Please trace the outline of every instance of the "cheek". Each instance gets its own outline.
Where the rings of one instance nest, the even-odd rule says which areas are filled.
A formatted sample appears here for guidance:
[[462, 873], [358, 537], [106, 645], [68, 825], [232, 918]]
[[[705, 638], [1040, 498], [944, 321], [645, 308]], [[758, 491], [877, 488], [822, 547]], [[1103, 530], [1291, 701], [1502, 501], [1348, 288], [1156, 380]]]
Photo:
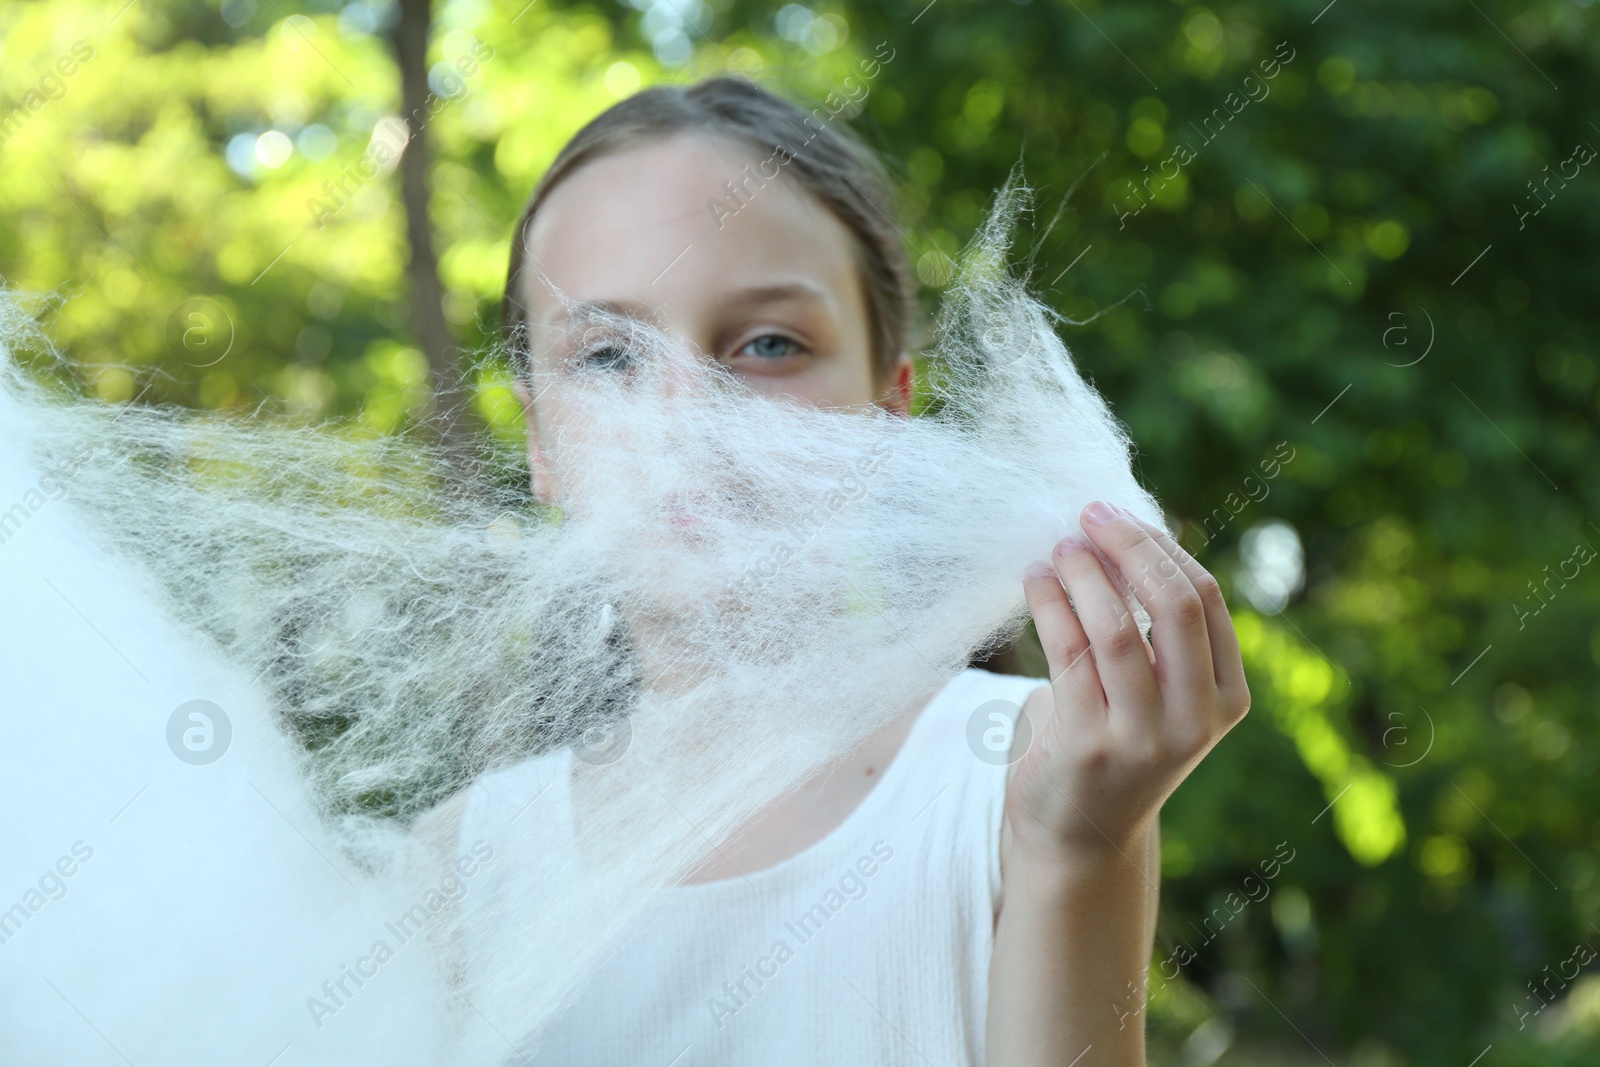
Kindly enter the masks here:
[[818, 359], [796, 373], [778, 376], [753, 374], [746, 376], [745, 380], [754, 392], [773, 399], [799, 402], [818, 407], [847, 407], [865, 404], [875, 399], [870, 364], [863, 356], [839, 353], [827, 358]]
[[864, 350], [841, 355], [825, 363], [831, 394], [827, 401], [842, 406], [855, 406], [868, 404], [878, 398], [871, 356]]
[[830, 377], [840, 394], [839, 403], [852, 405], [867, 404], [877, 399], [879, 392], [876, 369], [872, 353], [872, 331], [870, 309], [852, 274], [850, 286], [843, 289], [850, 295], [843, 300], [844, 312], [838, 345], [833, 359], [826, 361], [832, 364]]
[[536, 403], [537, 428], [540, 442], [550, 454], [553, 461], [563, 458], [572, 461], [569, 454], [598, 446], [616, 447], [625, 444], [625, 424], [614, 418], [608, 418], [596, 398], [558, 383], [545, 387]]

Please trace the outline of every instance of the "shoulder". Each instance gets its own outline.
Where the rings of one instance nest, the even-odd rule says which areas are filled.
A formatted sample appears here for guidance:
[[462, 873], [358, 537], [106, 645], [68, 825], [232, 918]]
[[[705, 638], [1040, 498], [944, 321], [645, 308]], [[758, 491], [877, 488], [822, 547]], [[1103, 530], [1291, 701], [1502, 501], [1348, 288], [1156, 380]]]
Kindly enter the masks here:
[[[1006, 741], [1005, 750], [1012, 756], [1008, 766], [1025, 751], [1033, 733], [1050, 714], [1050, 683], [1047, 678], [998, 673], [977, 667], [969, 667], [952, 680], [950, 689], [952, 697], [944, 711], [953, 717], [965, 716], [964, 724], [973, 736], [981, 740], [984, 731], [994, 731], [986, 744], [992, 746], [1002, 734]], [[1002, 754], [995, 762], [1008, 762]]]
[[969, 713], [977, 707], [990, 702], [1003, 701], [1020, 707], [1036, 689], [1049, 687], [1049, 679], [994, 672], [980, 667], [968, 667], [956, 675], [947, 686], [944, 695], [950, 698], [948, 711], [964, 709]]
[[973, 815], [980, 823], [983, 875], [981, 889], [986, 894], [987, 912], [992, 924], [999, 912], [1002, 890], [1000, 855], [1005, 823], [1005, 802], [1013, 769], [1051, 715], [1050, 684], [1047, 678], [998, 673], [972, 666], [962, 673], [962, 686], [948, 711], [962, 718], [955, 726], [963, 732], [965, 747], [970, 750], [973, 778], [980, 785]]
[[931, 721], [926, 733], [939, 735], [941, 747], [948, 746], [952, 752], [963, 752], [999, 775], [1002, 783], [1008, 782], [1011, 768], [1051, 713], [1049, 679], [993, 672], [979, 667], [968, 667], [956, 674], [922, 712]]
[[1019, 695], [1023, 697], [1040, 686], [1049, 687], [1049, 678], [996, 672], [980, 667], [973, 666], [965, 669], [958, 677], [968, 677], [974, 690], [989, 693]]

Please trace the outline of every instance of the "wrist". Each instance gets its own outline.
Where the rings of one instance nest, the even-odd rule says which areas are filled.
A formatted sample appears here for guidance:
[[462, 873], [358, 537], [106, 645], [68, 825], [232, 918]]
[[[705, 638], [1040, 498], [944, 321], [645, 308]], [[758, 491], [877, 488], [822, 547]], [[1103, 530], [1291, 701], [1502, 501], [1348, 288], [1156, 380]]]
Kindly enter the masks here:
[[1150, 839], [1150, 827], [1142, 824], [1114, 841], [1103, 837], [1097, 841], [1069, 842], [1016, 833], [1008, 821], [1004, 829], [1000, 845], [1001, 866], [1009, 897], [1014, 887], [1055, 895], [1083, 890], [1095, 891], [1128, 882], [1142, 885], [1147, 879], [1146, 868]]

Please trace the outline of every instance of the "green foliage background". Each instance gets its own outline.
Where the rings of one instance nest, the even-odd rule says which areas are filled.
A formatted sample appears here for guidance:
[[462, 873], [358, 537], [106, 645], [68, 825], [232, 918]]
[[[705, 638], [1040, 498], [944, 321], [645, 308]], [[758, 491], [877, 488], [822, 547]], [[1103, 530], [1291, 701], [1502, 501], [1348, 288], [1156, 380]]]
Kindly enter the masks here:
[[[851, 122], [883, 152], [902, 183], [902, 218], [931, 312], [956, 254], [1019, 159], [1040, 195], [1036, 225], [1018, 239], [1036, 286], [1070, 320], [1066, 340], [1141, 444], [1140, 470], [1197, 556], [1225, 582], [1247, 660], [1256, 709], [1176, 794], [1163, 815], [1163, 915], [1149, 1009], [1153, 1061], [1166, 1063], [1593, 1064], [1600, 1049], [1600, 975], [1570, 975], [1575, 945], [1600, 945], [1596, 702], [1600, 676], [1597, 498], [1595, 284], [1600, 175], [1574, 147], [1600, 144], [1600, 35], [1590, 1], [1191, 3], [1176, 0], [754, 4], [727, 0], [621, 5], [453, 0], [434, 5], [434, 53], [447, 63], [486, 43], [494, 52], [426, 124], [445, 311], [468, 352], [492, 336], [512, 222], [547, 161], [579, 124], [636, 86], [735, 68], [822, 104], [882, 42], [892, 51]], [[0, 8], [0, 272], [8, 285], [62, 296], [47, 325], [101, 397], [350, 419], [367, 433], [401, 431], [428, 396], [427, 365], [409, 333], [405, 232], [395, 172], [377, 174], [319, 225], [318, 208], [400, 99], [380, 7], [282, 0], [51, 0]], [[1293, 528], [1306, 558], [1303, 587], [1278, 611], [1240, 556], [1244, 533], [1270, 520]], [[507, 444], [520, 434], [504, 371], [488, 364], [476, 377], [476, 409]], [[1262, 865], [1293, 852], [1269, 882]]]

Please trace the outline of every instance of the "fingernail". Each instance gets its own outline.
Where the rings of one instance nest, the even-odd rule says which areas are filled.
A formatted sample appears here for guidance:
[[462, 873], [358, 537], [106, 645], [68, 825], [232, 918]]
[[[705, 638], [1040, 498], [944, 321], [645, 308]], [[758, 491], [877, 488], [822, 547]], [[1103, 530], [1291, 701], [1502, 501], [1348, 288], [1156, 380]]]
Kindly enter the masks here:
[[1085, 511], [1085, 516], [1091, 524], [1097, 525], [1102, 524], [1116, 517], [1116, 512], [1105, 502], [1097, 500], [1089, 504]]
[[1132, 521], [1137, 521], [1137, 517], [1128, 509], [1119, 505], [1112, 505], [1115, 511], [1120, 515]]
[[1084, 541], [1075, 536], [1070, 535], [1061, 539], [1054, 548], [1054, 556], [1063, 557], [1074, 551], [1086, 550], [1088, 546]]
[[1056, 576], [1056, 572], [1054, 567], [1046, 561], [1033, 560], [1025, 567], [1023, 575], [1024, 581]]

